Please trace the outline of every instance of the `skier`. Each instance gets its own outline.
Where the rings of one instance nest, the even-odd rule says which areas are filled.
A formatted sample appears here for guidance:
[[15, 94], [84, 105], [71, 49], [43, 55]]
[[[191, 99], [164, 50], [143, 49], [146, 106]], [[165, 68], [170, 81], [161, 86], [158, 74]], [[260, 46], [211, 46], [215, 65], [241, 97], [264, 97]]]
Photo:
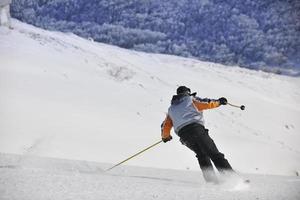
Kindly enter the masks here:
[[174, 95], [171, 101], [171, 105], [168, 110], [168, 113], [162, 125], [162, 139], [165, 143], [171, 140], [173, 138], [170, 134], [171, 128], [174, 127], [174, 131], [180, 138], [181, 143], [190, 149], [195, 152], [198, 162], [203, 173], [203, 178], [208, 182], [218, 183], [218, 180], [213, 168], [212, 161], [219, 172], [223, 173], [230, 172], [234, 172], [230, 164], [221, 152], [217, 148], [214, 142], [208, 134], [208, 129], [204, 128], [203, 110], [215, 108], [227, 104], [227, 98], [222, 97], [217, 100], [207, 99], [202, 99], [196, 96], [196, 92], [191, 94], [191, 89], [185, 86], [181, 86], [177, 88], [177, 95]]

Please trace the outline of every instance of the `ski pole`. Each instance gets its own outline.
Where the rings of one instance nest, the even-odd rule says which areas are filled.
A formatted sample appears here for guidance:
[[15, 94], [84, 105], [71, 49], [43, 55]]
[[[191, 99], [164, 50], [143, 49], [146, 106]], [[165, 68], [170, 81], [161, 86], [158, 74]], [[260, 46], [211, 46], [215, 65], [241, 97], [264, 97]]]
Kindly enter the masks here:
[[245, 110], [245, 106], [243, 105], [240, 106], [229, 103], [226, 103], [229, 105], [233, 107], [236, 107], [242, 109], [240, 110]]
[[120, 165], [133, 158], [137, 156], [146, 151], [162, 142], [162, 140], [159, 141], [144, 149], [135, 154], [124, 160], [113, 166], [106, 170], [107, 171], [108, 171]]

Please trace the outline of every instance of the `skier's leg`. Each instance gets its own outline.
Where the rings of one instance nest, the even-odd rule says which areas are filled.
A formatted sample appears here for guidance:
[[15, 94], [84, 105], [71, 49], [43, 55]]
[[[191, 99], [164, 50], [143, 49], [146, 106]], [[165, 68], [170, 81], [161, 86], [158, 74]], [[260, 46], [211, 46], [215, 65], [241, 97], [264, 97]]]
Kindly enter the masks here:
[[233, 170], [227, 159], [223, 156], [225, 155], [219, 151], [214, 142], [210, 137], [208, 133], [208, 129], [204, 129], [206, 128], [200, 126], [199, 129], [199, 131], [197, 135], [197, 141], [201, 144], [199, 144], [210, 158], [213, 162], [217, 169], [221, 172], [223, 172], [228, 171], [233, 172]]
[[[190, 149], [195, 152], [198, 162], [203, 174], [203, 176], [207, 183], [208, 182], [218, 182], [213, 166], [209, 157], [205, 152], [203, 152], [201, 148], [200, 148], [192, 137], [181, 137], [180, 141], [186, 146]], [[191, 132], [189, 136], [193, 135], [192, 134]]]
[[208, 182], [212, 182], [217, 183], [218, 181], [217, 177], [212, 164], [210, 159], [208, 155], [207, 155], [203, 152], [199, 150], [196, 155], [199, 164], [203, 174], [203, 176], [207, 183]]

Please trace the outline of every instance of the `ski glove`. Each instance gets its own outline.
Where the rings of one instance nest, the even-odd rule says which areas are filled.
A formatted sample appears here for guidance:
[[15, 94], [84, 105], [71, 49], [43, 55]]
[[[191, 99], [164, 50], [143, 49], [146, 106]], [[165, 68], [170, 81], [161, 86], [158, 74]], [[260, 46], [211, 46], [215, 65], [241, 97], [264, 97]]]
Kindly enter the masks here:
[[227, 99], [224, 97], [219, 98], [218, 100], [221, 106], [222, 105], [226, 105], [227, 103]]
[[172, 140], [172, 136], [170, 136], [166, 138], [162, 138], [162, 141], [165, 143], [171, 140]]

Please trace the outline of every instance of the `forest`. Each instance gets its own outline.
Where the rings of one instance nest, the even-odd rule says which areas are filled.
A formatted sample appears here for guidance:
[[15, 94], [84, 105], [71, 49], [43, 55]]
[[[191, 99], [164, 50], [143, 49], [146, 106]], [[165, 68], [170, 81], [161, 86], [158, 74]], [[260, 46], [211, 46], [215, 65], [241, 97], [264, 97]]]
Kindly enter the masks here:
[[11, 8], [11, 15], [22, 21], [45, 29], [66, 32], [71, 32], [85, 38], [90, 38], [96, 41], [119, 46], [124, 48], [147, 52], [169, 54], [195, 58], [206, 61], [219, 63], [279, 73], [292, 74], [300, 71], [300, 0], [242, 0], [163, 0], [71, 0], [13, 0]]

